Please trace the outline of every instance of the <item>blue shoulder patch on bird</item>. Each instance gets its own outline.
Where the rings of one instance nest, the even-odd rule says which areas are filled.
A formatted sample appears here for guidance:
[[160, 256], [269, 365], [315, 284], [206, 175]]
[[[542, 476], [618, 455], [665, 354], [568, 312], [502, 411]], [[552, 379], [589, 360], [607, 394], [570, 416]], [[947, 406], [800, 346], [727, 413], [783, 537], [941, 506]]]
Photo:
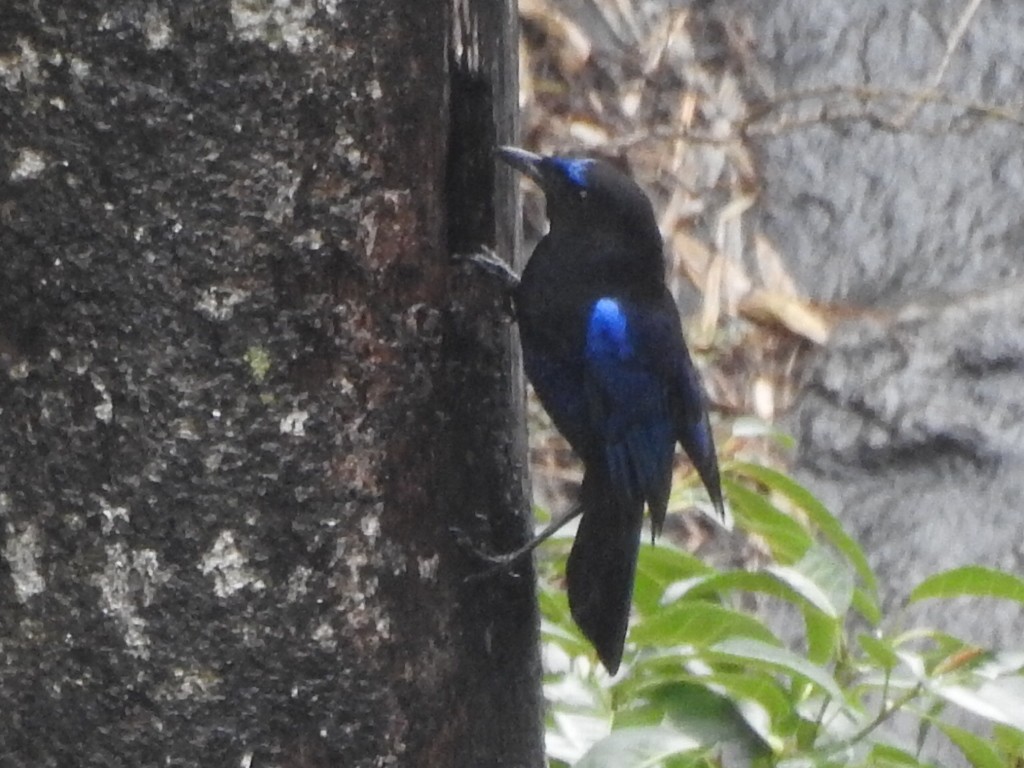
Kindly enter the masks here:
[[575, 186], [583, 188], [587, 186], [588, 180], [588, 171], [594, 161], [590, 159], [580, 158], [573, 158], [551, 157], [551, 163], [563, 173], [569, 181], [573, 183]]
[[593, 306], [588, 320], [586, 346], [587, 355], [591, 358], [615, 358], [622, 359], [633, 355], [633, 347], [630, 339], [628, 319], [619, 302], [611, 298], [605, 297], [598, 300]]

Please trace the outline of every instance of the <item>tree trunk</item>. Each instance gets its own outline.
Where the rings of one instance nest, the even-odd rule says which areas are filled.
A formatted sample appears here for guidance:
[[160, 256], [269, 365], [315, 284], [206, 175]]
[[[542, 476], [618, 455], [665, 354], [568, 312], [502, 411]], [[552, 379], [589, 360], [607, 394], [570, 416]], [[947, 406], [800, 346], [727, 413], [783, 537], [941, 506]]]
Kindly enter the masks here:
[[460, 526], [496, 548], [517, 545], [526, 533], [522, 392], [510, 334], [494, 287], [450, 266], [449, 253], [491, 243], [510, 254], [515, 243], [511, 182], [497, 176], [489, 150], [515, 133], [515, 19], [507, 1], [402, 0], [67, 3], [15, 0], [0, 24], [0, 716], [0, 765], [523, 766], [542, 765], [537, 616], [532, 576], [465, 581], [478, 567], [449, 531]]

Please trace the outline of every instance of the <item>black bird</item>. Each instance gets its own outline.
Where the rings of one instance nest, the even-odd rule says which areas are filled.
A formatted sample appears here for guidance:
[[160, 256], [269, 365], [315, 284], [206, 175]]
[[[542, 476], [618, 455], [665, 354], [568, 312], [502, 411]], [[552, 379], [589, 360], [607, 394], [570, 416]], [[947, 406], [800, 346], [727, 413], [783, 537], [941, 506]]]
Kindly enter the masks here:
[[579, 501], [582, 516], [567, 566], [568, 597], [573, 618], [592, 643], [606, 669], [614, 675], [620, 665], [628, 622], [644, 506], [650, 509], [653, 535], [661, 533], [671, 486], [674, 446], [678, 440], [694, 465], [717, 512], [724, 517], [718, 465], [702, 387], [683, 338], [678, 310], [665, 282], [663, 245], [650, 201], [636, 183], [610, 165], [598, 160], [540, 156], [512, 146], [498, 149], [499, 158], [535, 181], [545, 193], [550, 229], [536, 247], [513, 293], [527, 375], [546, 411], [586, 465]]

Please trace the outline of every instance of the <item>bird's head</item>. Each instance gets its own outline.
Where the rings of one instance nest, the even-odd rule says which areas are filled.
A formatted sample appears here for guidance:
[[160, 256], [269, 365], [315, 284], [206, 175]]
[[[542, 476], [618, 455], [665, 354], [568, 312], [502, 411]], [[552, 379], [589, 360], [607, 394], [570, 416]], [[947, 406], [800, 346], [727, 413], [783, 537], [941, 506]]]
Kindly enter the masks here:
[[584, 226], [594, 230], [618, 232], [634, 241], [656, 243], [660, 251], [661, 240], [650, 201], [637, 183], [610, 164], [600, 160], [539, 155], [516, 147], [506, 146], [496, 150], [499, 158], [537, 183], [545, 194], [548, 216], [553, 230], [563, 227]]

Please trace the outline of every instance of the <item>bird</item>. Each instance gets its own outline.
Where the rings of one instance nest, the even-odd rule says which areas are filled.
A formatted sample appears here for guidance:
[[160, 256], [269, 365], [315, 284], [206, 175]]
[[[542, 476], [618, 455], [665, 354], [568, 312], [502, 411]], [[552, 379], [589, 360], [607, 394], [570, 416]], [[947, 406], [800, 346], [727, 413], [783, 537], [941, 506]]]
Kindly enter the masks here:
[[628, 626], [644, 509], [650, 510], [652, 538], [660, 534], [668, 508], [675, 444], [679, 442], [696, 470], [718, 515], [725, 518], [717, 457], [704, 389], [684, 340], [678, 308], [665, 283], [664, 245], [650, 200], [637, 183], [605, 160], [540, 155], [512, 145], [496, 149], [497, 157], [535, 182], [544, 194], [550, 226], [510, 289], [521, 341], [525, 372], [543, 408], [585, 465], [578, 503], [581, 518], [566, 566], [567, 591], [572, 617], [595, 649], [603, 666], [614, 676], [620, 667]]

